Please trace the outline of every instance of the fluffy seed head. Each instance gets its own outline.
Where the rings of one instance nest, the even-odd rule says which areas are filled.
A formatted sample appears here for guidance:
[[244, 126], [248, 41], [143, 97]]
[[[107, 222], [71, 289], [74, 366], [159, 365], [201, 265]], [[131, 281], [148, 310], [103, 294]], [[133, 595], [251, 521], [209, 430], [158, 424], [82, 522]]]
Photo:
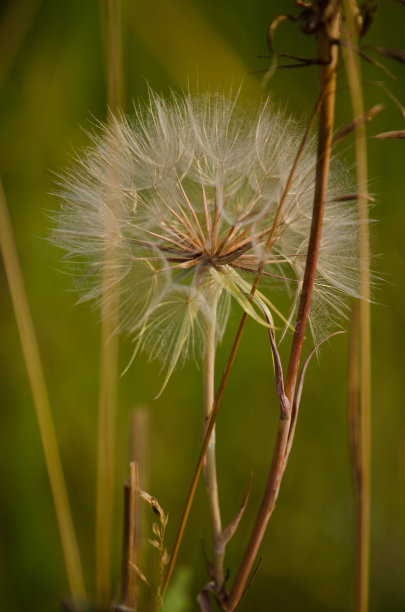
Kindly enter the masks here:
[[[112, 117], [61, 184], [62, 205], [53, 236], [54, 241], [67, 250], [69, 259], [81, 268], [78, 282], [83, 298], [99, 300], [106, 287], [120, 287], [120, 328], [125, 329], [137, 340], [137, 348], [145, 348], [151, 357], [159, 357], [167, 367], [167, 379], [179, 358], [187, 355], [204, 336], [207, 326], [215, 322], [217, 340], [221, 338], [225, 328], [232, 299], [264, 326], [276, 315], [275, 327], [291, 327], [304, 272], [314, 190], [315, 156], [313, 144], [309, 144], [301, 158], [283, 206], [270, 249], [266, 250], [265, 245], [302, 136], [302, 127], [266, 102], [256, 109], [240, 107], [237, 98], [220, 94], [172, 96], [168, 102], [151, 92], [148, 106], [136, 108], [133, 117]], [[330, 176], [328, 197], [310, 321], [314, 333], [317, 325], [344, 315], [346, 297], [358, 295], [357, 224], [355, 206], [338, 198], [350, 190], [347, 173], [335, 163]], [[261, 260], [264, 266], [254, 305], [248, 302], [250, 287]], [[289, 296], [289, 308], [282, 313], [277, 306], [281, 288]]]

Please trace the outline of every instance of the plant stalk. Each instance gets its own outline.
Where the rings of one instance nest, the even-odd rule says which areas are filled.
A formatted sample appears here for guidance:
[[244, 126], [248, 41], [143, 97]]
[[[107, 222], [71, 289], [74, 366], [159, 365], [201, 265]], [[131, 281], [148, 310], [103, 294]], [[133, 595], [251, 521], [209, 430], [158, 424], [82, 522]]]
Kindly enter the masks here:
[[124, 517], [123, 540], [122, 576], [121, 587], [121, 603], [114, 606], [114, 612], [133, 612], [137, 609], [138, 595], [138, 577], [135, 568], [138, 564], [136, 543], [139, 535], [137, 532], [138, 522], [138, 511], [139, 507], [138, 500], [139, 481], [138, 474], [138, 465], [134, 462], [130, 462], [129, 466], [130, 470], [130, 474], [128, 479], [124, 485]]
[[200, 475], [208, 445], [214, 428], [216, 419], [230, 374], [237, 352], [248, 315], [244, 312], [241, 319], [227, 363], [221, 379], [220, 385], [216, 394], [211, 413], [200, 452], [192, 479], [176, 536], [162, 588], [162, 599], [167, 590], [174, 569], [185, 528], [191, 508]]
[[[358, 414], [350, 416], [357, 424], [352, 441], [353, 447], [352, 453], [355, 494], [355, 557], [354, 580], [354, 608], [356, 612], [364, 612], [368, 611], [369, 586], [370, 530], [371, 433], [371, 336], [369, 239], [368, 208], [368, 171], [365, 122], [360, 122], [355, 129], [355, 143], [358, 202], [359, 230], [360, 286], [361, 300], [353, 307], [353, 316], [359, 325], [352, 328], [352, 343], [358, 343], [359, 347], [357, 351], [352, 351], [349, 366], [351, 376], [358, 380], [358, 398], [351, 402], [351, 408]], [[355, 50], [358, 45], [358, 35], [355, 23], [355, 17], [359, 11], [354, 0], [345, 0], [344, 5], [346, 24], [345, 34], [349, 43], [343, 53], [349, 85], [353, 116], [358, 116], [364, 113], [364, 107], [360, 63]]]
[[[244, 329], [248, 316], [246, 312], [243, 312], [239, 326], [237, 330], [227, 363], [223, 372], [220, 384], [216, 394], [210, 419], [207, 426], [205, 435], [191, 483], [175, 540], [164, 582], [162, 592], [162, 598], [166, 591], [174, 569], [185, 528], [191, 508], [197, 486], [205, 455], [223, 397], [229, 378]], [[308, 122], [307, 126], [297, 152], [272, 225], [269, 231], [269, 235], [264, 253], [269, 253], [279, 218], [300, 158], [313, 125], [315, 118], [318, 114], [323, 95], [321, 91]], [[253, 283], [248, 300], [252, 302], [259, 282], [264, 263], [264, 260], [259, 266], [258, 270]]]
[[[114, 479], [116, 412], [118, 368], [118, 338], [115, 332], [118, 324], [118, 310], [119, 300], [117, 287], [109, 286], [106, 268], [104, 274], [101, 310], [100, 371], [99, 399], [97, 479], [96, 522], [96, 602], [100, 609], [108, 609], [111, 596], [111, 575], [112, 537], [114, 502]], [[121, 42], [122, 35], [121, 20], [121, 0], [106, 0], [107, 28], [106, 36], [107, 86], [107, 100], [109, 112], [117, 112], [122, 104], [122, 65]], [[110, 248], [105, 256], [106, 266], [114, 257], [114, 253]]]
[[[222, 525], [218, 491], [218, 487], [216, 465], [216, 444], [215, 425], [211, 434], [206, 452], [204, 463], [204, 473], [210, 513], [213, 535], [213, 561], [212, 568], [216, 589], [220, 592], [224, 583], [224, 575], [223, 568], [225, 553], [225, 548], [221, 541], [222, 531]], [[204, 341], [203, 376], [204, 418], [204, 428], [203, 435], [205, 436], [207, 427], [212, 413], [214, 402], [215, 355], [216, 341], [216, 302], [211, 308], [210, 318], [207, 321], [207, 327]]]
[[36, 336], [25, 289], [19, 260], [14, 240], [2, 184], [0, 179], [0, 244], [21, 342], [35, 407], [40, 433], [56, 514], [71, 595], [74, 603], [78, 605], [86, 600], [86, 595], [83, 574], [71, 512], [55, 430]]
[[[322, 63], [320, 67], [320, 89], [323, 93], [319, 113], [319, 129], [314, 203], [310, 237], [304, 278], [285, 386], [285, 392], [291, 407], [293, 402], [302, 348], [317, 265], [328, 179], [335, 102], [336, 72], [338, 54], [337, 47], [330, 44], [330, 38], [339, 39], [340, 25], [340, 15], [337, 10], [328, 22], [322, 24], [317, 34], [318, 56]], [[280, 415], [270, 471], [263, 499], [242, 561], [234, 581], [225, 609], [229, 612], [235, 610], [243, 595], [269, 520], [274, 509], [278, 495], [281, 481], [286, 465], [286, 451], [288, 442], [291, 413]]]

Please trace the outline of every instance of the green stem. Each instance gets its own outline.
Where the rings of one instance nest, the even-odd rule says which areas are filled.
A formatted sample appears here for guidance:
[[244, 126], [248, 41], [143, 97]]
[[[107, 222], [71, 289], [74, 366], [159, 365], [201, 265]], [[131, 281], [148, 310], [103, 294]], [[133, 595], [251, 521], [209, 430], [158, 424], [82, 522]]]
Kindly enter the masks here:
[[[115, 254], [112, 248], [105, 255], [105, 264], [101, 310], [100, 380], [99, 387], [98, 444], [97, 473], [96, 524], [96, 545], [95, 549], [96, 559], [96, 603], [102, 609], [108, 609], [111, 596], [111, 568], [114, 503], [114, 486], [115, 440], [117, 391], [118, 367], [118, 338], [115, 333], [118, 323], [119, 296], [117, 286], [110, 287], [106, 267], [114, 260]], [[107, 99], [109, 112], [116, 113], [122, 105], [122, 53], [121, 0], [105, 0], [106, 23]], [[113, 183], [114, 175], [109, 180]]]
[[[357, 411], [357, 415], [351, 415], [357, 424], [353, 439], [353, 464], [355, 495], [355, 568], [354, 572], [355, 592], [354, 608], [356, 612], [364, 612], [368, 611], [369, 585], [370, 523], [371, 442], [371, 354], [369, 252], [368, 200], [368, 172], [365, 122], [360, 121], [355, 130], [355, 142], [358, 201], [359, 227], [360, 289], [362, 299], [354, 308], [354, 315], [358, 320], [358, 331], [351, 341], [358, 343], [359, 349], [352, 352], [354, 358], [350, 360], [350, 369], [352, 377], [357, 369], [358, 385], [358, 396], [356, 401], [352, 402], [352, 408]], [[354, 118], [363, 115], [364, 109], [360, 63], [355, 52], [358, 42], [355, 20], [357, 9], [356, 3], [351, 0], [345, 0], [344, 4], [347, 29], [345, 33], [349, 43], [344, 49], [344, 56]]]
[[85, 601], [86, 597], [82, 568], [66, 487], [58, 445], [38, 346], [24, 285], [21, 269], [15, 244], [1, 180], [0, 181], [0, 244], [14, 309], [35, 407], [45, 459], [46, 467], [48, 472], [69, 583], [71, 593], [74, 601], [78, 603]]
[[[216, 588], [220, 591], [224, 583], [224, 578], [223, 567], [225, 552], [225, 548], [222, 542], [222, 526], [218, 490], [216, 466], [216, 442], [215, 427], [214, 427], [209, 441], [205, 457], [204, 466], [204, 473], [213, 533], [213, 572]], [[205, 434], [207, 425], [211, 417], [214, 401], [214, 383], [216, 332], [216, 303], [211, 309], [210, 317], [207, 323], [207, 328], [204, 340], [203, 377], [204, 415], [204, 436]]]

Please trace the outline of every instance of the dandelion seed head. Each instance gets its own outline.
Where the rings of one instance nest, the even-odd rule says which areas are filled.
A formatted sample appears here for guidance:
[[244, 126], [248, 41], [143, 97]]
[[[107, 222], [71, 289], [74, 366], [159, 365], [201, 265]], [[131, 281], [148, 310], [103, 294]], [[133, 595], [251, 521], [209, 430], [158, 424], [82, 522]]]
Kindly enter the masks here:
[[[311, 222], [316, 157], [313, 143], [309, 143], [301, 157], [284, 202], [269, 250], [266, 244], [304, 129], [267, 101], [258, 108], [242, 107], [237, 98], [217, 93], [197, 96], [173, 94], [167, 101], [151, 91], [148, 105], [136, 108], [132, 117], [112, 117], [79, 160], [77, 166], [61, 180], [60, 193], [62, 202], [52, 240], [67, 251], [67, 256], [80, 270], [78, 286], [83, 299], [100, 300], [106, 286], [120, 288], [120, 328], [130, 332], [138, 348], [146, 349], [151, 358], [160, 358], [170, 373], [177, 362], [196, 350], [210, 324], [215, 324], [217, 341], [221, 340], [229, 315], [231, 302], [235, 301], [258, 321], [268, 325], [259, 305], [265, 305], [278, 319], [278, 328], [292, 323], [302, 283]], [[338, 201], [338, 197], [350, 191], [350, 177], [342, 165], [336, 163], [331, 172], [310, 323], [313, 333], [330, 322], [334, 324], [344, 316], [348, 296], [358, 296], [357, 216], [353, 203]], [[261, 261], [264, 265], [255, 304], [248, 302], [249, 289]], [[288, 294], [290, 306], [286, 312], [280, 312], [277, 304], [281, 289]]]

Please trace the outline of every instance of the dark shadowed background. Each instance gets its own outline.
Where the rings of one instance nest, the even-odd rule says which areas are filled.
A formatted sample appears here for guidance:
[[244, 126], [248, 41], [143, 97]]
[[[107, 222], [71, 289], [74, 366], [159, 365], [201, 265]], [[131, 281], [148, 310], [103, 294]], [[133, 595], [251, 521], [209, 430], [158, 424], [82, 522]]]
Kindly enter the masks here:
[[[45, 240], [51, 225], [48, 213], [58, 208], [53, 174], [70, 163], [72, 153], [90, 142], [86, 132], [106, 116], [105, 54], [100, 4], [93, 0], [25, 0], [17, 20], [3, 28], [0, 43], [0, 167], [41, 350], [89, 590], [94, 580], [94, 523], [99, 352], [98, 314], [85, 306], [76, 307], [71, 278], [61, 273], [61, 252]], [[348, 335], [335, 338], [309, 367], [295, 443], [275, 511], [262, 547], [263, 561], [241, 610], [300, 610], [342, 612], [351, 609], [352, 587], [353, 505], [347, 429], [346, 391]], [[373, 447], [371, 569], [371, 611], [405, 610], [405, 427], [403, 389], [404, 375], [405, 177], [403, 142], [369, 140], [370, 184], [377, 203], [372, 208], [373, 267], [381, 280], [373, 290]], [[266, 67], [265, 34], [269, 21], [282, 12], [295, 10], [292, 2], [253, 0], [127, 0], [124, 4], [124, 55], [126, 106], [130, 112], [132, 100], [146, 99], [148, 85], [164, 95], [172, 89], [242, 88], [242, 99], [260, 99], [259, 75], [251, 73]], [[0, 609], [9, 611], [49, 612], [57, 609], [67, 585], [54, 511], [33, 405], [4, 270], [0, 265], [0, 401]], [[114, 560], [114, 584], [119, 580], [121, 537], [121, 486], [127, 475], [128, 426], [131, 412], [139, 404], [148, 408], [150, 419], [146, 489], [157, 497], [169, 516], [167, 546], [171, 547], [200, 445], [202, 410], [200, 369], [192, 362], [175, 373], [160, 400], [152, 401], [159, 388], [159, 364], [149, 363], [141, 356], [119, 382]], [[220, 492], [225, 522], [236, 512], [253, 471], [252, 493], [242, 525], [228, 549], [227, 562], [233, 574], [241, 557], [264, 485], [277, 423], [277, 401], [274, 389], [270, 351], [266, 334], [253, 322], [248, 323], [219, 416], [217, 433]], [[206, 580], [200, 537], [210, 544], [205, 493], [200, 485], [177, 565], [189, 586], [189, 603], [183, 610], [196, 610], [195, 595]], [[405, 103], [405, 68], [391, 60], [382, 60], [399, 78], [395, 83], [371, 65], [364, 64], [366, 109], [381, 101], [387, 108], [368, 126], [368, 134], [403, 128], [404, 117], [375, 82], [384, 80], [391, 93]], [[303, 69], [278, 71], [267, 86], [274, 102], [298, 117], [309, 116], [317, 93], [317, 67]], [[404, 44], [405, 8], [398, 2], [385, 0], [364, 43], [400, 49]], [[314, 41], [299, 33], [297, 25], [285, 22], [276, 33], [277, 50], [311, 58], [316, 53]], [[235, 308], [217, 358], [218, 378], [225, 364], [241, 313]], [[340, 69], [336, 124], [339, 128], [351, 119], [345, 77]], [[123, 370], [131, 354], [131, 343], [123, 338], [120, 347], [120, 366]], [[13, 2], [1, 2], [0, 24]], [[354, 163], [350, 137], [346, 143], [348, 163]]]

